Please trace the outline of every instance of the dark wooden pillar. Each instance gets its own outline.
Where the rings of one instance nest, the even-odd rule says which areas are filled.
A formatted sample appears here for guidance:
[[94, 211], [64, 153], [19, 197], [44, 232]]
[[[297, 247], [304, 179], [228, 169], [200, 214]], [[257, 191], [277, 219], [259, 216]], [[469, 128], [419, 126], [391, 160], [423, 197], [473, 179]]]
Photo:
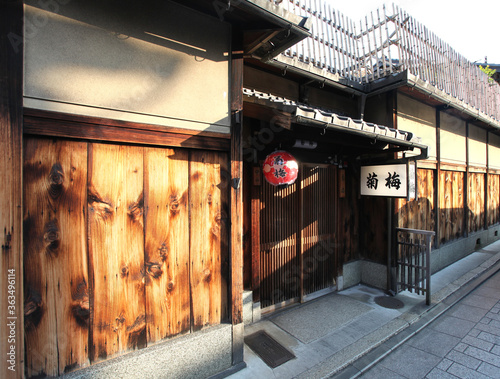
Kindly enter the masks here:
[[243, 359], [244, 332], [243, 315], [243, 201], [242, 197], [243, 193], [243, 168], [242, 131], [243, 125], [242, 121], [243, 111], [243, 53], [239, 51], [232, 54], [231, 71], [231, 149], [230, 157], [231, 161], [231, 232], [230, 236], [231, 256], [231, 310], [233, 330], [233, 365], [244, 364]]
[[2, 248], [0, 263], [0, 312], [1, 316], [0, 335], [0, 378], [24, 378], [23, 275], [22, 232], [22, 144], [23, 70], [23, 1], [17, 0], [0, 2], [0, 151], [0, 175], [2, 182], [0, 200], [0, 237]]

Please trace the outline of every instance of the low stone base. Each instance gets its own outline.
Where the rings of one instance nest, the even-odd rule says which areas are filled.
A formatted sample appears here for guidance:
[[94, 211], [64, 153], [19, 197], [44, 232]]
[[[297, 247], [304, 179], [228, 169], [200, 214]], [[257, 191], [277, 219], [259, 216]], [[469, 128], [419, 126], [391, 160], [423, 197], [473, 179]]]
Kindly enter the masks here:
[[153, 345], [104, 362], [98, 363], [89, 367], [64, 375], [64, 379], [89, 378], [95, 379], [122, 378], [207, 378], [230, 369], [232, 365], [232, 324], [222, 324], [201, 331], [186, 335]]

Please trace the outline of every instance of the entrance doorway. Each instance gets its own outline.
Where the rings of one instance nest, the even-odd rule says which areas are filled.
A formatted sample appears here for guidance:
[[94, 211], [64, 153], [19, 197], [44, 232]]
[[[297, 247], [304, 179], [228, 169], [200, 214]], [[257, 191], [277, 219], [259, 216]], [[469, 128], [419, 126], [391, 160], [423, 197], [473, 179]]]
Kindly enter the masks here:
[[274, 187], [262, 179], [260, 191], [260, 210], [257, 225], [253, 225], [254, 228], [258, 227], [260, 232], [260, 242], [258, 251], [260, 266], [259, 271], [260, 279], [259, 296], [262, 308], [276, 308], [294, 302], [307, 300], [336, 289], [337, 264], [336, 243], [337, 216], [336, 167], [332, 165], [300, 164], [298, 180], [294, 184], [285, 188]]

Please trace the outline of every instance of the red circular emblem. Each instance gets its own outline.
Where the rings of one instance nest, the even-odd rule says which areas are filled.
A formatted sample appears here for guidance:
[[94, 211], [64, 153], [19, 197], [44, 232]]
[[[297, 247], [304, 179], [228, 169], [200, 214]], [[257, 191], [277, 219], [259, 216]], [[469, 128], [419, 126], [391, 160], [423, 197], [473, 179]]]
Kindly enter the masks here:
[[265, 179], [271, 184], [275, 186], [282, 185], [290, 185], [294, 183], [297, 178], [298, 172], [298, 164], [294, 157], [290, 153], [283, 151], [275, 151], [267, 156], [263, 164], [263, 171]]

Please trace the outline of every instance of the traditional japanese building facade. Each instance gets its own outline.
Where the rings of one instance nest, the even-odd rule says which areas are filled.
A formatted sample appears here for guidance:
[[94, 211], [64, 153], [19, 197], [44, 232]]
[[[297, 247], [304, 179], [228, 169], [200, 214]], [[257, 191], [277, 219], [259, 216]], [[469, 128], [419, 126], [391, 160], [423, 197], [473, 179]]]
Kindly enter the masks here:
[[1, 326], [1, 356], [9, 355], [11, 364], [2, 359], [0, 377], [74, 376], [79, 377], [207, 377], [239, 368], [243, 363], [241, 222], [237, 221], [242, 207], [241, 188], [233, 184], [239, 177], [240, 150], [237, 131], [241, 122], [242, 58], [245, 53], [271, 57], [307, 35], [306, 20], [265, 1], [241, 1], [232, 5], [219, 1], [176, 2], [172, 1], [123, 2], [38, 0], [1, 3], [0, 114], [3, 185], [2, 190], [1, 220], [3, 229], [1, 271], [11, 274], [2, 276], [1, 303], [12, 305], [2, 313], [2, 320], [10, 319], [13, 327]]
[[[311, 19], [311, 36], [266, 63], [249, 58], [245, 61], [244, 84], [244, 117], [246, 218], [245, 227], [245, 284], [247, 295], [249, 321], [260, 318], [259, 312], [267, 312], [294, 302], [302, 301], [360, 283], [394, 290], [394, 250], [394, 239], [396, 227], [432, 231], [431, 271], [435, 272], [474, 251], [477, 247], [497, 240], [500, 220], [499, 175], [500, 88], [475, 66], [402, 10], [382, 8], [356, 24], [325, 4], [310, 4], [299, 0], [280, 3], [286, 9]], [[406, 198], [364, 196], [361, 189], [370, 179], [361, 175], [363, 165], [400, 163], [406, 160], [416, 164], [416, 198]], [[288, 188], [274, 188], [262, 179], [259, 169], [265, 156], [274, 150], [285, 150], [295, 155], [299, 164], [299, 180]], [[384, 141], [375, 134], [384, 134]]]
[[[1, 362], [1, 377], [67, 376], [71, 377], [122, 376], [206, 377], [226, 374], [243, 367], [243, 326], [280, 307], [362, 283], [386, 289], [391, 288], [391, 240], [396, 226], [435, 231], [431, 268], [435, 271], [472, 252], [477, 245], [497, 240], [500, 227], [500, 134], [498, 88], [475, 71], [453, 71], [457, 80], [446, 77], [445, 54], [468, 68], [463, 59], [434, 36], [427, 45], [419, 38], [422, 27], [410, 28], [407, 15], [398, 10], [383, 16], [379, 23], [357, 33], [352, 22], [323, 5], [317, 10], [300, 1], [241, 0], [237, 1], [208, 0], [131, 2], [63, 0], [9, 1], [1, 3], [0, 26], [0, 55], [0, 122], [3, 181], [0, 214], [3, 229], [0, 304], [9, 304], [2, 314], [13, 326], [1, 325], [0, 353], [14, 359]], [[361, 176], [363, 165], [416, 164], [416, 199], [363, 196], [361, 190], [374, 175]], [[263, 178], [262, 163], [268, 154], [280, 149], [291, 153], [298, 163], [298, 179], [289, 186], [274, 187]], [[396, 173], [391, 171], [378, 185], [397, 186]], [[439, 44], [441, 53], [433, 60], [425, 61]], [[409, 49], [404, 42], [414, 41], [420, 49]]]

